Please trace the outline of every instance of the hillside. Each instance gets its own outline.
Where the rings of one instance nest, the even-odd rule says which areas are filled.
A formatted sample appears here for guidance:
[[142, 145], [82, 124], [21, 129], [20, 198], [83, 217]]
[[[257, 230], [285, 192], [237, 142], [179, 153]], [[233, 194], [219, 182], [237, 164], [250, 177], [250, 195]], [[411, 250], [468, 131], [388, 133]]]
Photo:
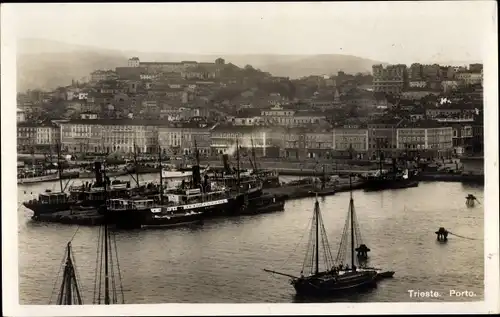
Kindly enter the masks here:
[[129, 57], [136, 56], [145, 61], [170, 61], [193, 60], [204, 62], [214, 61], [217, 57], [222, 57], [227, 61], [241, 67], [249, 64], [263, 71], [269, 72], [274, 75], [295, 78], [311, 75], [333, 74], [341, 70], [347, 73], [370, 72], [372, 65], [379, 62], [354, 56], [333, 54], [329, 55], [301, 55], [259, 54], [239, 55], [223, 54], [219, 55], [211, 54], [204, 55], [192, 54], [164, 53], [112, 50], [39, 39], [25, 39], [18, 42], [17, 71], [18, 69], [17, 86], [19, 91], [36, 88], [47, 89], [52, 89], [58, 86], [70, 84], [72, 79], [78, 80], [89, 76], [90, 72], [97, 69], [113, 69], [118, 66], [125, 66]]

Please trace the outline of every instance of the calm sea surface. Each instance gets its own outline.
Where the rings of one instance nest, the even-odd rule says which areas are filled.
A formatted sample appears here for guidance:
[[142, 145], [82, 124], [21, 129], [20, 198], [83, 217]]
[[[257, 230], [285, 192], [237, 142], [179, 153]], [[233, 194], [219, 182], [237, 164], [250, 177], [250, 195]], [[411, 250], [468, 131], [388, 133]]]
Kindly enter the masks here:
[[[117, 244], [126, 304], [151, 303], [255, 303], [259, 302], [282, 303], [296, 302], [295, 291], [286, 278], [266, 273], [261, 269], [268, 268], [299, 276], [305, 254], [310, 220], [312, 216], [314, 198], [286, 201], [285, 212], [270, 214], [209, 221], [198, 227], [161, 230], [140, 230], [116, 233]], [[392, 301], [416, 301], [408, 297], [408, 290], [439, 291], [445, 296], [420, 301], [449, 301], [482, 300], [484, 283], [483, 238], [483, 208], [481, 204], [471, 209], [465, 206], [465, 196], [471, 192], [483, 203], [484, 189], [455, 183], [437, 183], [422, 183], [416, 188], [402, 190], [366, 193], [359, 191], [353, 192], [358, 221], [364, 241], [371, 249], [369, 264], [396, 271], [395, 277], [381, 282], [376, 290], [363, 294], [329, 301], [383, 302]], [[66, 244], [76, 232], [77, 226], [31, 222], [31, 212], [23, 207], [20, 203], [46, 188], [57, 188], [58, 182], [19, 187], [19, 207], [18, 211], [20, 304], [48, 304], [60, 266]], [[74, 255], [83, 290], [83, 299], [86, 304], [92, 303], [98, 228], [80, 227], [72, 242]], [[335, 257], [348, 209], [349, 193], [341, 193], [319, 200], [327, 234]], [[454, 233], [480, 240], [472, 240], [450, 235], [447, 244], [438, 243], [434, 232], [442, 226]], [[448, 297], [450, 289], [474, 291], [477, 298]], [[141, 179], [153, 179], [150, 174]]]

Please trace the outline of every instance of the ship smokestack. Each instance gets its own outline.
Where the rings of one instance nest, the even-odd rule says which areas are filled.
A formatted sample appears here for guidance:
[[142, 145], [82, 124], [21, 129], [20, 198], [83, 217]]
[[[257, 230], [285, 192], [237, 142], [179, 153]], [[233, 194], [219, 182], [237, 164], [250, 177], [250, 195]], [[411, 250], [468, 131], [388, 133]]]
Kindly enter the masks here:
[[199, 165], [194, 165], [193, 164], [192, 169], [193, 185], [195, 186], [199, 186], [201, 183], [201, 178], [200, 169]]
[[229, 164], [229, 158], [228, 154], [223, 154], [223, 158], [224, 172], [227, 174], [231, 174], [231, 172]]
[[95, 175], [96, 181], [96, 185], [99, 186], [102, 184], [103, 184], [103, 178], [101, 166], [101, 162], [97, 162], [97, 160], [94, 164]]

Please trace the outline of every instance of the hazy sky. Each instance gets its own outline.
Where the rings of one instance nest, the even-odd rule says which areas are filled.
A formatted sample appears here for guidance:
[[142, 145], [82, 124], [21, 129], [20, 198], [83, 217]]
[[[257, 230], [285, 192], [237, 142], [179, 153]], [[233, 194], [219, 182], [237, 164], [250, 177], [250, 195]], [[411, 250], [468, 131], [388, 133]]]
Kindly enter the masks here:
[[495, 10], [492, 2], [474, 1], [444, 2], [367, 2], [338, 3], [330, 2], [318, 3], [190, 3], [156, 4], [11, 4], [17, 19], [16, 33], [19, 38], [42, 38], [114, 49], [160, 52], [207, 54], [240, 54], [263, 53], [286, 54], [348, 54], [393, 63], [400, 62], [404, 63], [438, 61], [465, 61], [482, 59], [483, 34], [487, 28], [491, 28]]

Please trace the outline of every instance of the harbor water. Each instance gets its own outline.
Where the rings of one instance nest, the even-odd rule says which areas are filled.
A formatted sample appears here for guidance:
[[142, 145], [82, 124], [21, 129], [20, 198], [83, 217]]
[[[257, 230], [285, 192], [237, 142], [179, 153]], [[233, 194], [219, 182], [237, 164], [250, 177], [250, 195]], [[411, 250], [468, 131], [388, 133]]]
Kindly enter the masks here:
[[[264, 267], [298, 276], [301, 271], [306, 249], [310, 221], [313, 213], [314, 198], [286, 201], [285, 212], [207, 221], [200, 226], [159, 230], [140, 230], [115, 232], [126, 304], [183, 303], [296, 303], [295, 292], [287, 278], [264, 272]], [[366, 193], [358, 190], [353, 192], [357, 217], [364, 242], [371, 249], [369, 265], [395, 271], [394, 278], [379, 282], [379, 287], [367, 293], [325, 301], [382, 302], [447, 301], [482, 301], [484, 284], [483, 211], [482, 204], [467, 208], [464, 201], [467, 194], [474, 194], [481, 203], [484, 201], [484, 188], [454, 183], [422, 182], [418, 187], [409, 189]], [[80, 227], [67, 225], [33, 222], [30, 218], [32, 213], [20, 204], [48, 187], [57, 188], [58, 182], [18, 186], [19, 278], [20, 304], [48, 304], [52, 293], [67, 243], [76, 232], [72, 243], [74, 256], [85, 304], [92, 304], [98, 233], [98, 227]], [[320, 198], [320, 206], [332, 251], [336, 255], [348, 209], [349, 192]], [[435, 298], [410, 298], [407, 290], [438, 291], [442, 296]], [[447, 243], [437, 243], [435, 232], [440, 226], [463, 237], [450, 235]], [[449, 296], [450, 290], [475, 292], [476, 297], [461, 297]], [[155, 178], [150, 175], [140, 177], [145, 180]]]

